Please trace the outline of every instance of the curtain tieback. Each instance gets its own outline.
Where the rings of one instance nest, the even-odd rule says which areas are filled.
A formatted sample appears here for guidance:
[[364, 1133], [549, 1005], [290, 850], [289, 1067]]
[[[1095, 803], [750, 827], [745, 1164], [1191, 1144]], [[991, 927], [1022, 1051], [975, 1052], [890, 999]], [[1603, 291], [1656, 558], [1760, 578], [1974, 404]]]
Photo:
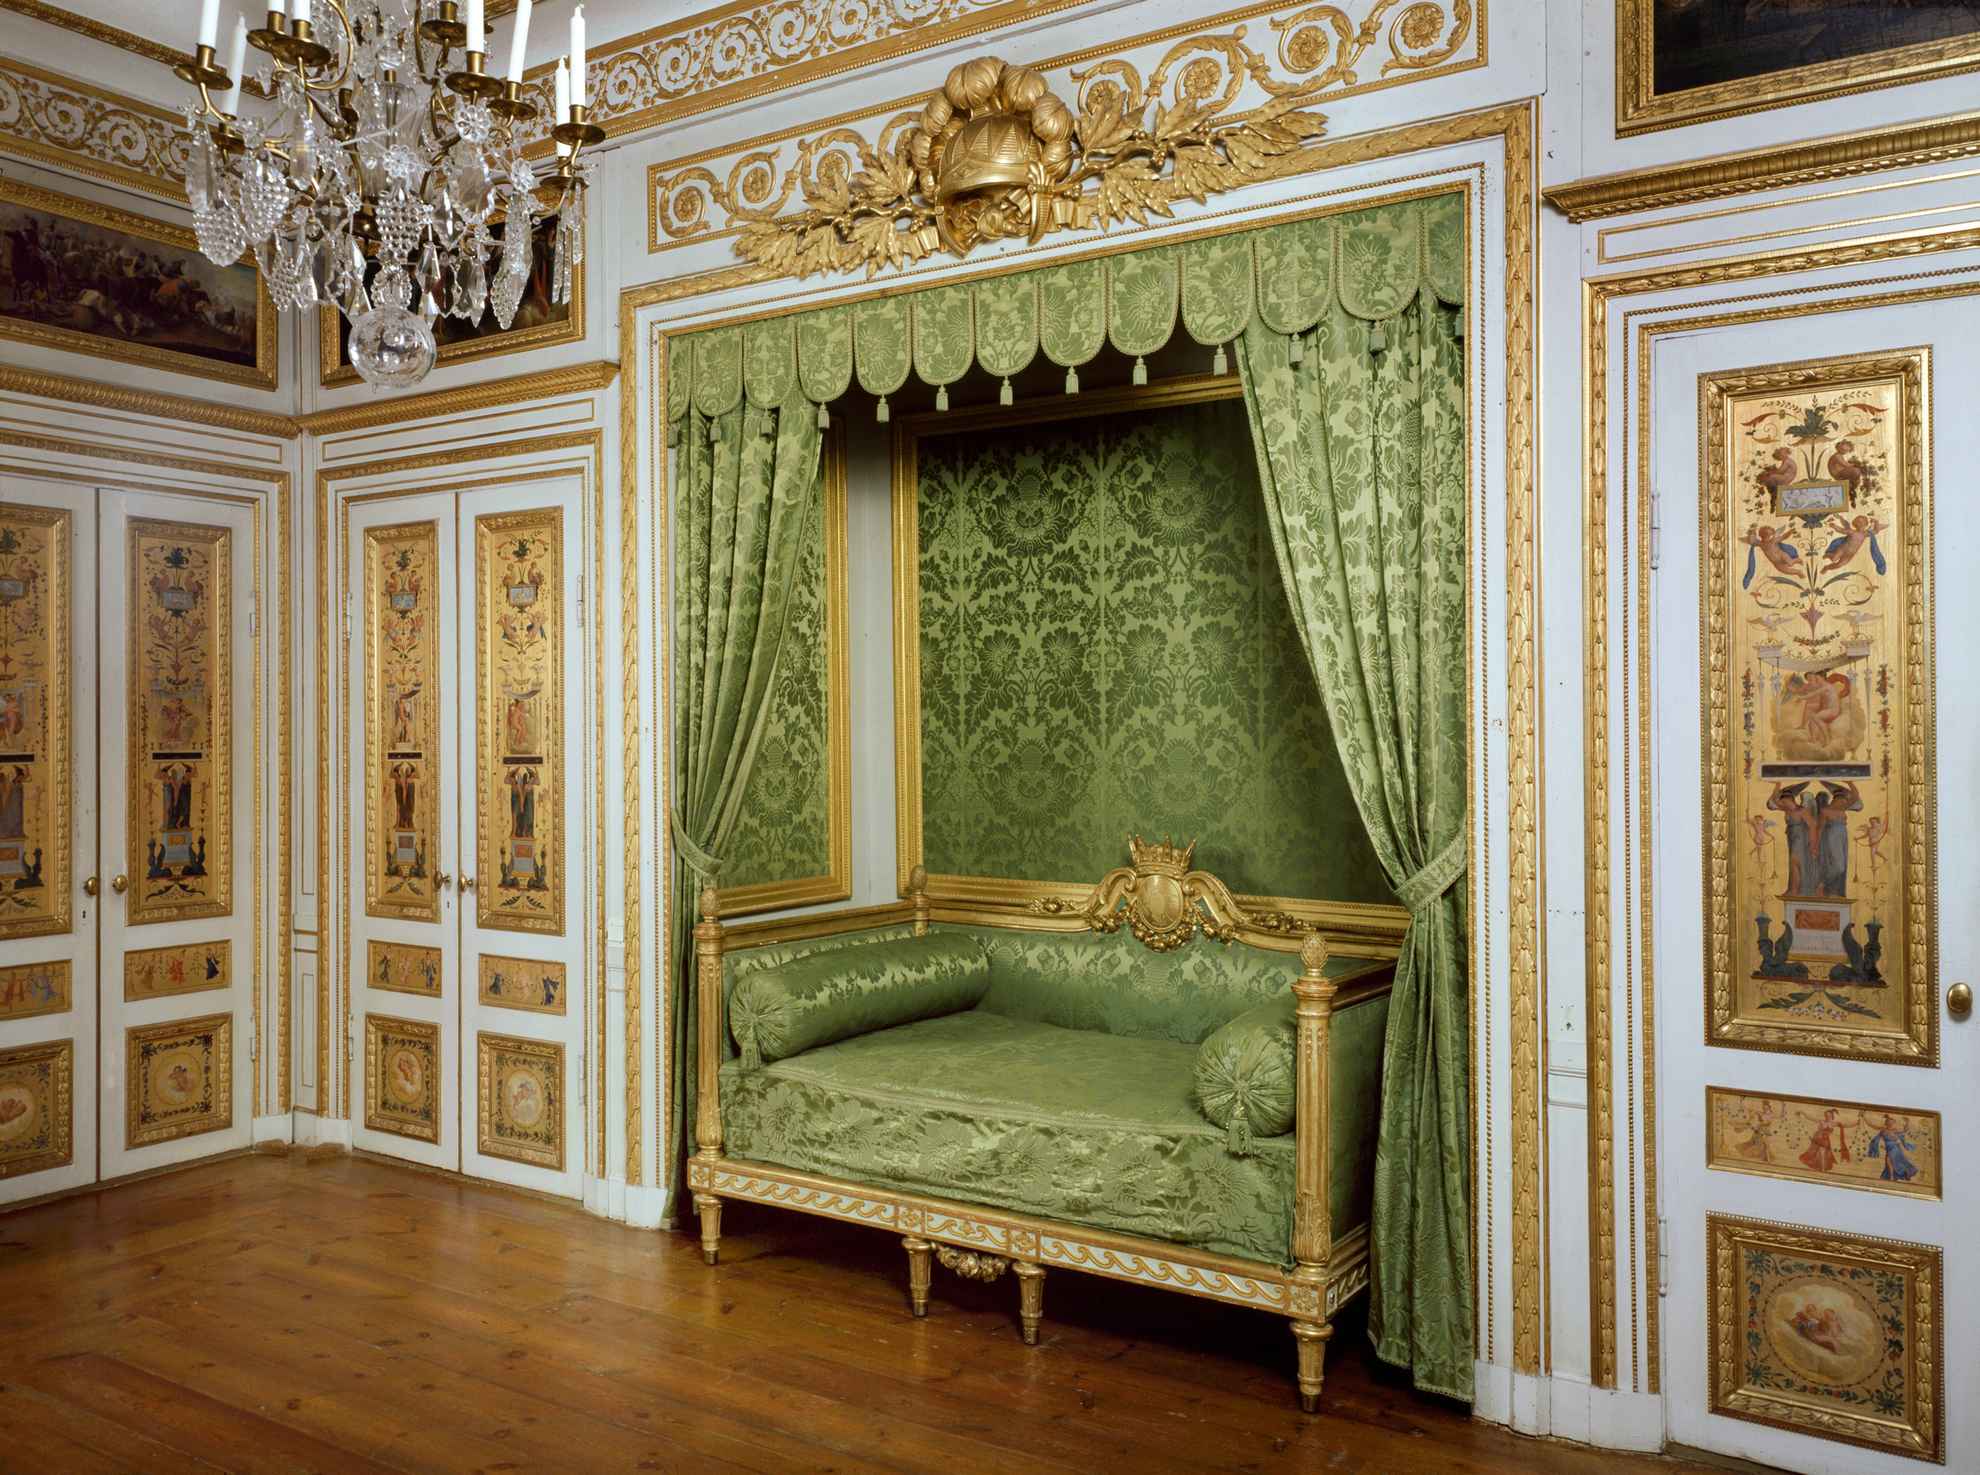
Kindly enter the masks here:
[[1465, 836], [1461, 833], [1430, 861], [1396, 886], [1398, 898], [1413, 918], [1440, 898], [1465, 872], [1468, 859], [1468, 848]]
[[709, 853], [693, 840], [686, 830], [680, 811], [676, 808], [670, 808], [670, 822], [672, 837], [682, 860], [689, 868], [711, 884], [722, 869], [723, 861]]

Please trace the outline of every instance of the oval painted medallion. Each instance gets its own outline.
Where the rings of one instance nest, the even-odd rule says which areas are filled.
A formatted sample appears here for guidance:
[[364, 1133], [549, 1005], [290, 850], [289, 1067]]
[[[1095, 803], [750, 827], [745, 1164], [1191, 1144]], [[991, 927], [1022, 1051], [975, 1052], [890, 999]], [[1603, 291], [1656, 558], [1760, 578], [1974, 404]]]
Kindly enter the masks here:
[[42, 1106], [39, 1094], [29, 1085], [19, 1082], [0, 1083], [0, 1147], [31, 1138], [38, 1131], [42, 1118]]
[[1764, 1328], [1769, 1344], [1785, 1363], [1811, 1382], [1836, 1386], [1852, 1385], [1869, 1376], [1880, 1365], [1886, 1350], [1881, 1324], [1873, 1308], [1858, 1292], [1833, 1280], [1812, 1277], [1785, 1282], [1774, 1291], [1766, 1306]]
[[505, 1073], [501, 1086], [506, 1115], [515, 1126], [525, 1129], [534, 1129], [542, 1123], [547, 1109], [546, 1093], [539, 1075], [533, 1068], [519, 1067]]

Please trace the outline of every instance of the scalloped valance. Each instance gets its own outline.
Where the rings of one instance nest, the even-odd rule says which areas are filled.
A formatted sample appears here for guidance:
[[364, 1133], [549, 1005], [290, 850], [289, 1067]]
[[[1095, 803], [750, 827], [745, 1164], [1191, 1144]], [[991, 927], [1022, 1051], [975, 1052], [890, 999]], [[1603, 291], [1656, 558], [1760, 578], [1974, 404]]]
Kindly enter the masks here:
[[853, 382], [883, 402], [913, 377], [937, 390], [937, 407], [946, 408], [946, 388], [976, 366], [1006, 381], [1042, 355], [1067, 371], [1067, 390], [1077, 390], [1077, 370], [1108, 345], [1138, 360], [1164, 347], [1180, 324], [1193, 340], [1218, 354], [1256, 318], [1271, 331], [1293, 336], [1311, 329], [1333, 305], [1370, 325], [1370, 347], [1382, 348], [1381, 324], [1421, 298], [1454, 307], [1463, 305], [1466, 260], [1463, 195], [1451, 193], [1344, 214], [1274, 225], [958, 284], [938, 286], [685, 335], [670, 354], [666, 410], [670, 424], [693, 408], [708, 417], [732, 411], [745, 396], [756, 407], [781, 406], [795, 389], [821, 407], [844, 395]]

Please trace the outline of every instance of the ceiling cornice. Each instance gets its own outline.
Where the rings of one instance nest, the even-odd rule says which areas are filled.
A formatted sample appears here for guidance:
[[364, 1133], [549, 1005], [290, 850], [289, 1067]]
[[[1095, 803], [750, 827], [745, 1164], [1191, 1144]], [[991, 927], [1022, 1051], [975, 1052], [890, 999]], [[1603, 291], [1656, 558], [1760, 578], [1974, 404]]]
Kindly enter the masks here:
[[1571, 220], [1578, 222], [1780, 188], [1970, 158], [1980, 154], [1980, 113], [1970, 113], [1925, 123], [1905, 124], [1826, 137], [1811, 141], [1593, 177], [1544, 189], [1543, 198]]
[[163, 392], [133, 389], [116, 384], [61, 374], [0, 366], [0, 390], [50, 399], [228, 429], [279, 439], [295, 438], [299, 430], [296, 420], [289, 416]]
[[604, 360], [524, 374], [465, 386], [339, 408], [319, 410], [296, 418], [297, 428], [304, 433], [321, 437], [542, 399], [556, 394], [587, 393], [607, 387], [616, 379], [620, 366], [617, 362]]
[[[170, 68], [192, 59], [190, 54], [120, 28], [35, 0], [0, 0], [0, 9], [57, 27]], [[272, 95], [251, 77], [243, 81], [244, 90], [264, 98]], [[508, 0], [509, 8], [513, 8], [514, 0]]]

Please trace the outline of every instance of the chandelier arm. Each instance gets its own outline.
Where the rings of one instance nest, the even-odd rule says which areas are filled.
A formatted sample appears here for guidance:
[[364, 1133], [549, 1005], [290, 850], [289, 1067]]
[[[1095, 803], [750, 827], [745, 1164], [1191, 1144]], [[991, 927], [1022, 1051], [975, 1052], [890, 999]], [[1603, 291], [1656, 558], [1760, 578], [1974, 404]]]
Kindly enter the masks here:
[[335, 92], [349, 80], [357, 42], [353, 24], [342, 0], [314, 0], [319, 7], [326, 5], [336, 14], [344, 32], [345, 41], [342, 63], [336, 76], [328, 81], [311, 81], [307, 67], [298, 59], [297, 66], [306, 92], [313, 91]]

